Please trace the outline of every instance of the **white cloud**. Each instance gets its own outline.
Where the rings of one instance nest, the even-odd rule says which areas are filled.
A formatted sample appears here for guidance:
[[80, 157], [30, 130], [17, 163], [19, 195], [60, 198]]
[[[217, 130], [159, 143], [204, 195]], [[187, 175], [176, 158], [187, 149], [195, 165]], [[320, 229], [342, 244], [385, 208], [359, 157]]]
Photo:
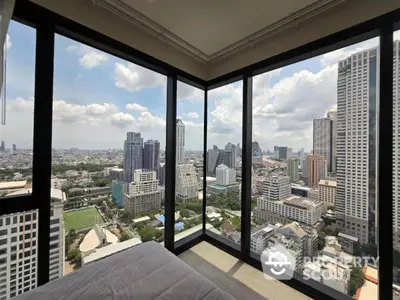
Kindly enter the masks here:
[[149, 110], [147, 108], [136, 103], [132, 103], [134, 104], [128, 104], [124, 107], [128, 110], [141, 111], [145, 111]]
[[198, 113], [194, 112], [188, 112], [190, 113], [186, 113], [182, 114], [181, 118], [188, 119], [186, 118], [193, 119], [198, 119], [200, 117]]
[[177, 88], [177, 97], [178, 101], [204, 101], [204, 95], [205, 95], [204, 91], [198, 88], [192, 86], [180, 81], [178, 81]]
[[71, 52], [75, 52], [80, 56], [79, 61], [82, 66], [88, 69], [91, 69], [96, 67], [108, 61], [108, 55], [102, 52], [96, 50], [90, 47], [85, 45], [81, 45], [73, 44], [74, 45], [69, 45], [66, 49], [66, 51]]
[[119, 112], [111, 115], [110, 121], [112, 125], [122, 128], [124, 128], [131, 124], [135, 121], [134, 117], [132, 115], [125, 113]]
[[12, 44], [11, 38], [9, 34], [7, 34], [6, 37], [6, 42], [5, 40], [6, 45], [6, 49], [9, 50], [11, 48]]
[[127, 90], [130, 92], [136, 92], [144, 88], [152, 88], [159, 87], [166, 88], [166, 78], [165, 76], [155, 72], [131, 63], [124, 64], [116, 62], [115, 65], [115, 85], [119, 88]]

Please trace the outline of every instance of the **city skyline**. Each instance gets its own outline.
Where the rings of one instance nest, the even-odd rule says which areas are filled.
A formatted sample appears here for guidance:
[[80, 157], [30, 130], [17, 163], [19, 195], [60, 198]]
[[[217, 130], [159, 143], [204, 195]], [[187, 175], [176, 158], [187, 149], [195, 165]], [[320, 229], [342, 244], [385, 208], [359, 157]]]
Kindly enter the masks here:
[[[112, 56], [57, 35], [55, 53], [54, 112], [53, 148], [108, 149], [121, 149], [120, 142], [128, 131], [141, 132], [146, 139], [160, 140], [161, 149], [165, 148], [166, 81], [164, 76], [118, 59]], [[370, 40], [325, 54], [254, 77], [253, 96], [253, 140], [259, 141], [261, 149], [272, 150], [274, 145], [286, 145], [295, 149], [299, 148], [312, 149], [312, 119], [324, 117], [327, 111], [336, 105], [336, 90], [337, 62], [352, 53], [378, 45], [378, 38]], [[33, 123], [33, 94], [35, 31], [23, 25], [11, 21], [9, 33], [7, 76], [7, 125], [0, 127], [0, 136], [11, 143], [19, 145], [19, 149], [27, 149], [32, 147]], [[225, 145], [230, 141], [241, 142], [242, 120], [241, 81], [209, 91], [209, 99], [208, 148], [214, 144]], [[202, 150], [203, 118], [203, 91], [178, 82], [178, 106], [177, 116], [185, 122], [187, 135], [185, 150]], [[400, 32], [395, 32], [395, 37], [400, 38]], [[17, 122], [22, 126], [11, 126]], [[21, 59], [21, 52], [25, 53]]]

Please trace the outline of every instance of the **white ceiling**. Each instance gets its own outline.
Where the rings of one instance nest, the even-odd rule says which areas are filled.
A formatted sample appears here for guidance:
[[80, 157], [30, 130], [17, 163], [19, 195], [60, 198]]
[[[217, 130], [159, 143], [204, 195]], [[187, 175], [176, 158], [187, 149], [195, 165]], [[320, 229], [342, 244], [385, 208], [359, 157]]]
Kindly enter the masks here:
[[300, 22], [347, 0], [93, 0], [97, 3], [131, 21], [181, 50], [206, 63], [219, 58], [225, 57], [288, 27], [295, 26]]

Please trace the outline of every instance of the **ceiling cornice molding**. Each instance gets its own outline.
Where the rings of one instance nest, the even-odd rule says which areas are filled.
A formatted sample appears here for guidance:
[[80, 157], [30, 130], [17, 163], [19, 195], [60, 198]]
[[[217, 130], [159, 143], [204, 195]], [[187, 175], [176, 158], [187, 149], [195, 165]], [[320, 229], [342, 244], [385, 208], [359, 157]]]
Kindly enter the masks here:
[[204, 64], [208, 64], [227, 57], [248, 47], [251, 47], [285, 30], [296, 27], [301, 23], [348, 0], [320, 0], [258, 31], [253, 34], [226, 47], [210, 55], [208, 55], [152, 20], [130, 6], [120, 0], [94, 0], [95, 3], [105, 8], [132, 23], [161, 40], [169, 44]]

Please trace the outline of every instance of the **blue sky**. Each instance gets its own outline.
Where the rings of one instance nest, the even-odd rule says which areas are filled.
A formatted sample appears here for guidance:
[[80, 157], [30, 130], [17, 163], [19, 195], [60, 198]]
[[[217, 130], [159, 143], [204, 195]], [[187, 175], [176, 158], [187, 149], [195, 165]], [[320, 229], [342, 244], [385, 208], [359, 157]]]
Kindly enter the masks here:
[[[68, 148], [72, 147], [97, 149], [122, 148], [127, 131], [141, 131], [144, 139], [159, 139], [163, 148], [165, 141], [166, 93], [166, 77], [61, 36], [57, 35], [55, 46], [54, 93], [53, 112], [53, 148]], [[275, 145], [286, 145], [295, 149], [303, 147], [307, 150], [311, 149], [312, 139], [312, 119], [323, 117], [330, 108], [336, 104], [337, 61], [357, 51], [378, 45], [378, 40], [374, 39], [329, 53], [254, 77], [253, 96], [253, 140], [258, 140], [263, 150], [271, 149]], [[35, 61], [35, 30], [12, 21], [9, 28], [9, 37], [7, 71], [7, 126], [0, 126], [0, 139], [4, 140], [9, 148], [14, 143], [21, 148], [32, 147], [34, 79]], [[228, 142], [241, 143], [242, 124], [241, 81], [210, 91], [209, 98], [208, 148], [215, 144], [222, 148]], [[178, 87], [178, 115], [186, 125], [186, 150], [201, 150], [203, 146], [203, 91], [179, 82]]]

